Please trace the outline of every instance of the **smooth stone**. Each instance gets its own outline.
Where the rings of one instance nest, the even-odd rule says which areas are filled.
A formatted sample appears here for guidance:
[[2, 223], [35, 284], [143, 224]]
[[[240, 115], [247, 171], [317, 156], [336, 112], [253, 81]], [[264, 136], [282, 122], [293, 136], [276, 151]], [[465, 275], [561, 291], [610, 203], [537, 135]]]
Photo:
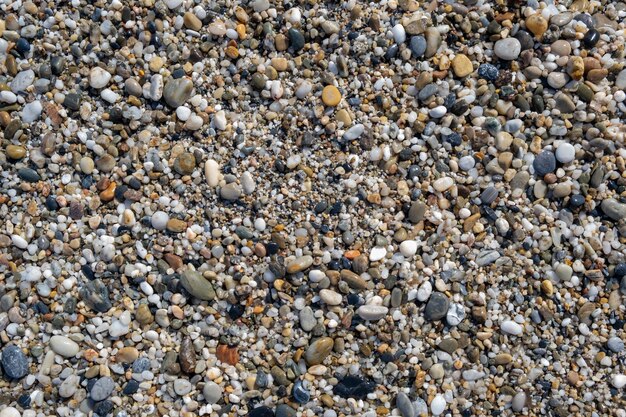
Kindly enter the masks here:
[[174, 391], [177, 395], [182, 396], [183, 396], [191, 392], [192, 388], [192, 386], [189, 380], [181, 378], [177, 378], [179, 379], [174, 380], [173, 385]]
[[19, 178], [27, 182], [31, 182], [31, 183], [40, 181], [41, 179], [40, 175], [34, 170], [30, 168], [20, 168], [17, 172]]
[[286, 271], [290, 274], [294, 274], [305, 270], [313, 264], [313, 260], [312, 256], [308, 255], [304, 255], [293, 260], [289, 262], [286, 266]]
[[322, 289], [319, 294], [322, 301], [327, 304], [333, 306], [340, 305], [342, 302], [342, 295], [332, 290], [326, 289]]
[[506, 38], [497, 41], [494, 46], [494, 52], [497, 57], [503, 60], [513, 60], [518, 58], [521, 52], [521, 44], [519, 40], [515, 38]]
[[35, 80], [35, 74], [33, 70], [29, 69], [24, 71], [19, 72], [13, 79], [11, 82], [11, 91], [14, 93], [18, 93], [23, 91], [27, 89], [31, 85], [32, 85]]
[[555, 172], [556, 168], [556, 159], [553, 152], [549, 151], [544, 151], [535, 157], [533, 163], [533, 167], [535, 171], [536, 175], [542, 177], [549, 173]]
[[486, 250], [480, 252], [475, 261], [479, 267], [483, 267], [491, 264], [501, 257], [500, 253], [496, 250]]
[[176, 79], [170, 78], [166, 83], [163, 90], [163, 97], [166, 103], [171, 107], [176, 108], [184, 104], [191, 96], [193, 89], [193, 83], [189, 78], [182, 78]]
[[13, 407], [9, 407], [7, 406], [0, 411], [0, 417], [21, 417], [21, 415], [20, 411]]
[[2, 351], [2, 356], [0, 362], [5, 375], [8, 379], [19, 380], [28, 374], [29, 369], [28, 360], [19, 347], [14, 345], [6, 346]]
[[454, 72], [457, 77], [461, 78], [465, 77], [469, 75], [474, 71], [473, 64], [467, 56], [463, 54], [457, 54], [453, 59], [451, 63]]
[[203, 394], [205, 401], [209, 404], [214, 404], [218, 402], [222, 398], [223, 394], [223, 389], [219, 385], [211, 381], [205, 383], [203, 390]]
[[415, 411], [412, 403], [406, 394], [399, 392], [396, 397], [396, 406], [401, 413], [402, 417], [415, 417]]
[[417, 251], [418, 247], [418, 242], [414, 240], [406, 240], [400, 244], [400, 251], [404, 257], [411, 257], [415, 255]]
[[91, 399], [95, 401], [102, 401], [108, 398], [113, 392], [115, 387], [115, 383], [111, 377], [105, 376], [98, 379], [94, 384], [91, 389], [90, 394]]
[[298, 412], [293, 408], [286, 404], [280, 404], [276, 407], [275, 416], [276, 417], [297, 417]]
[[408, 217], [409, 221], [414, 224], [422, 221], [428, 208], [423, 202], [416, 201], [412, 203], [412, 204], [409, 210]]
[[625, 90], [626, 88], [626, 69], [622, 69], [624, 70], [620, 71], [615, 80], [615, 86], [621, 90]]
[[402, 24], [398, 23], [391, 30], [394, 40], [397, 44], [403, 44], [406, 40], [406, 33], [405, 29]]
[[218, 185], [221, 178], [220, 167], [218, 163], [212, 159], [208, 159], [205, 164], [205, 173], [206, 181], [208, 186], [214, 188]]
[[601, 206], [602, 211], [610, 218], [615, 221], [619, 221], [626, 218], [626, 204], [620, 203], [614, 199], [609, 198], [602, 201]]
[[318, 365], [322, 363], [331, 352], [333, 348], [334, 344], [334, 340], [329, 337], [321, 337], [312, 342], [305, 352], [304, 357], [305, 361], [309, 366], [314, 365]]
[[357, 139], [364, 133], [365, 129], [364, 125], [362, 124], [356, 124], [348, 129], [343, 135], [343, 139], [348, 140], [353, 140]]
[[[266, 406], [258, 406], [258, 407], [251, 409], [248, 413], [247, 417], [273, 417], [275, 416], [274, 411], [270, 408]], [[257, 0], [258, 3], [259, 0]]]
[[420, 35], [412, 36], [410, 42], [410, 49], [414, 57], [418, 58], [422, 57], [425, 53], [427, 48], [427, 42], [425, 38]]
[[514, 321], [510, 320], [505, 320], [505, 321], [501, 323], [500, 328], [502, 332], [512, 335], [517, 336], [521, 335], [523, 331], [523, 327], [519, 324]]
[[424, 33], [426, 40], [426, 44], [425, 57], [430, 58], [435, 55], [442, 43], [442, 38], [440, 33], [438, 29], [434, 27], [428, 27]]
[[234, 201], [238, 200], [242, 193], [241, 187], [237, 183], [233, 182], [228, 184], [227, 184], [220, 188], [220, 195], [222, 199], [229, 201]]
[[357, 309], [357, 313], [362, 319], [371, 321], [383, 319], [387, 314], [389, 310], [387, 307], [374, 305], [363, 305]]
[[196, 160], [192, 152], [184, 152], [177, 156], [174, 162], [173, 167], [176, 172], [181, 175], [188, 175], [192, 174], [194, 169], [196, 166]]
[[309, 402], [311, 398], [310, 392], [306, 388], [302, 380], [296, 380], [293, 386], [292, 390], [292, 394], [296, 402], [300, 404], [305, 404]]
[[575, 158], [575, 150], [574, 146], [569, 143], [561, 143], [557, 148], [555, 154], [557, 161], [564, 164], [572, 162]]
[[169, 219], [169, 215], [166, 213], [162, 211], [157, 211], [152, 214], [151, 219], [151, 226], [157, 230], [165, 230], [167, 226]]
[[39, 119], [43, 110], [42, 105], [40, 101], [36, 100], [25, 105], [22, 111], [22, 121], [25, 123], [31, 123]]
[[331, 85], [327, 85], [322, 92], [322, 100], [325, 105], [333, 107], [338, 105], [342, 99], [341, 94], [335, 86]]
[[444, 192], [451, 188], [454, 184], [454, 180], [450, 177], [443, 177], [434, 181], [432, 185], [436, 192]]
[[430, 405], [432, 415], [434, 416], [438, 416], [442, 414], [445, 410], [447, 404], [445, 399], [442, 395], [438, 394], [440, 395], [435, 396]]
[[523, 392], [519, 392], [513, 397], [511, 405], [513, 411], [517, 412], [521, 412], [525, 406], [527, 399], [526, 394]]
[[64, 357], [68, 358], [73, 357], [78, 353], [80, 349], [78, 344], [70, 339], [64, 336], [55, 335], [51, 337], [49, 343], [52, 350], [57, 354]]
[[620, 338], [615, 336], [610, 338], [607, 342], [607, 346], [611, 351], [615, 353], [619, 353], [623, 351], [625, 346], [624, 341]]
[[444, 294], [440, 292], [433, 292], [427, 302], [424, 312], [424, 316], [426, 320], [431, 321], [437, 321], [441, 320], [445, 317], [447, 313], [449, 308], [450, 302], [449, 298]]
[[317, 323], [317, 318], [316, 320], [313, 310], [308, 306], [306, 306], [300, 311], [299, 316], [300, 326], [304, 331], [309, 332], [314, 328]]
[[193, 296], [201, 300], [208, 301], [213, 300], [216, 294], [212, 284], [204, 278], [202, 274], [197, 271], [191, 269], [187, 269], [182, 273], [180, 281], [181, 285]]
[[99, 67], [95, 67], [91, 69], [89, 76], [89, 84], [91, 88], [97, 89], [101, 89], [107, 86], [111, 78], [111, 74], [103, 68]]
[[74, 395], [78, 388], [80, 381], [80, 376], [73, 374], [71, 374], [62, 382], [58, 389], [58, 394], [63, 398], [70, 398]]
[[109, 296], [109, 291], [107, 286], [99, 279], [95, 279], [86, 282], [79, 291], [79, 294], [84, 303], [91, 309], [98, 312], [103, 313], [107, 312], [112, 306]]
[[372, 393], [376, 388], [376, 383], [372, 381], [358, 376], [350, 375], [343, 378], [333, 389], [333, 393], [343, 398], [351, 398], [362, 399], [366, 398], [368, 394]]
[[620, 389], [624, 388], [626, 385], [626, 375], [622, 374], [617, 374], [612, 376], [611, 383], [615, 388]]
[[386, 256], [387, 252], [386, 248], [382, 247], [374, 247], [371, 251], [369, 257], [370, 262], [375, 262], [381, 260]]

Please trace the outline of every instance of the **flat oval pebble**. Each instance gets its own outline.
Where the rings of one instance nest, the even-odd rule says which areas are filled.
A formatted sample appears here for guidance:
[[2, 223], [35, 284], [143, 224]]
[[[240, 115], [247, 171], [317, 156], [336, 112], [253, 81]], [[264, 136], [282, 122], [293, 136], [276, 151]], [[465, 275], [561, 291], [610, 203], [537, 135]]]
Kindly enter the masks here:
[[516, 336], [521, 335], [523, 331], [523, 327], [519, 324], [515, 322], [510, 320], [505, 320], [507, 321], [502, 322], [500, 326], [501, 331], [508, 334]]
[[356, 313], [363, 319], [366, 320], [378, 320], [386, 316], [388, 312], [388, 308], [383, 306], [369, 305], [360, 306]]
[[50, 338], [50, 348], [57, 354], [67, 358], [74, 357], [78, 353], [80, 349], [78, 344], [72, 340], [64, 336], [55, 335]]

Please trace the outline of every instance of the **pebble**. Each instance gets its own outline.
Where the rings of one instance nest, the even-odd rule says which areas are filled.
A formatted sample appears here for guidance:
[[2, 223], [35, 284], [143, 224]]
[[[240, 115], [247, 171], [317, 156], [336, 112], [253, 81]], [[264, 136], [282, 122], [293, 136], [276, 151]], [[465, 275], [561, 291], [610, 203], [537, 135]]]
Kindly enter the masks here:
[[399, 392], [396, 397], [396, 406], [400, 412], [403, 417], [415, 417], [415, 411], [412, 403], [406, 394]]
[[4, 348], [1, 353], [0, 363], [2, 366], [2, 370], [8, 379], [18, 380], [24, 377], [28, 374], [29, 368], [28, 360], [19, 347], [14, 345], [11, 345]]
[[556, 159], [554, 153], [550, 151], [544, 151], [535, 157], [533, 163], [533, 167], [536, 174], [537, 175], [542, 177], [549, 173], [555, 172], [556, 166]]
[[509, 320], [506, 320], [501, 323], [500, 328], [504, 333], [512, 335], [517, 336], [521, 335], [523, 332], [523, 327], [519, 324], [513, 321]]
[[187, 268], [182, 274], [180, 280], [181, 284], [192, 296], [201, 300], [209, 301], [214, 299], [216, 294], [212, 284], [203, 277], [201, 273]]
[[574, 146], [568, 143], [561, 143], [556, 149], [555, 156], [557, 161], [563, 164], [567, 164], [575, 160], [575, 150]]
[[320, 297], [324, 303], [325, 303], [332, 306], [340, 305], [342, 302], [342, 295], [332, 290], [325, 289], [321, 289], [323, 290], [320, 290]]
[[211, 381], [205, 383], [203, 390], [203, 394], [205, 401], [209, 404], [214, 404], [218, 402], [222, 398], [223, 394], [223, 389], [219, 385]]
[[388, 308], [383, 306], [369, 305], [364, 305], [358, 308], [357, 313], [362, 319], [367, 320], [379, 320], [386, 316], [388, 312]]
[[341, 99], [341, 94], [337, 88], [333, 85], [329, 85], [323, 88], [322, 95], [322, 99], [323, 103], [327, 106], [332, 106], [332, 107], [336, 106], [340, 103]]
[[166, 103], [170, 106], [176, 108], [186, 103], [191, 96], [193, 89], [193, 82], [187, 78], [180, 78], [178, 79], [169, 79], [165, 84], [163, 91], [163, 97]]
[[102, 401], [108, 398], [113, 392], [115, 388], [115, 383], [112, 378], [106, 376], [98, 379], [91, 388], [90, 393], [90, 398], [95, 401]]
[[334, 344], [333, 338], [327, 337], [322, 337], [317, 339], [312, 343], [308, 347], [304, 355], [305, 360], [309, 366], [313, 365], [317, 365], [321, 364], [324, 360], [331, 352], [333, 348]]
[[89, 76], [89, 84], [91, 88], [98, 89], [102, 89], [108, 85], [111, 78], [111, 74], [106, 70], [100, 67], [95, 67], [90, 70]]
[[437, 321], [443, 319], [446, 315], [448, 311], [450, 305], [450, 301], [446, 295], [442, 293], [438, 292], [433, 292], [428, 301], [425, 307], [424, 314], [425, 320], [433, 321]]
[[497, 57], [503, 60], [509, 61], [514, 60], [518, 58], [521, 52], [522, 48], [519, 40], [515, 38], [504, 38], [496, 42], [494, 46], [494, 52]]
[[436, 395], [433, 399], [430, 405], [432, 415], [434, 416], [438, 416], [442, 414], [444, 412], [447, 405], [445, 398], [441, 395]]
[[473, 64], [467, 56], [463, 54], [459, 54], [454, 57], [451, 63], [453, 69], [456, 76], [461, 78], [465, 77], [469, 75], [474, 71]]
[[50, 348], [57, 354], [64, 357], [69, 358], [76, 356], [80, 349], [78, 344], [72, 340], [64, 336], [55, 335], [50, 338]]

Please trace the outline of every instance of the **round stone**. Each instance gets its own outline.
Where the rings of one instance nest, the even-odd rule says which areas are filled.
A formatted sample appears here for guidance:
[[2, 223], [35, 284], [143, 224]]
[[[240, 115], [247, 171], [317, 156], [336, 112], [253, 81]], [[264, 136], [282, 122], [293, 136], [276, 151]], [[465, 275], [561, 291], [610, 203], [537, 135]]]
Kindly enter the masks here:
[[506, 38], [496, 41], [494, 48], [494, 52], [497, 57], [503, 60], [514, 60], [518, 58], [521, 52], [521, 45], [519, 40], [515, 38]]
[[338, 105], [342, 99], [341, 94], [338, 89], [338, 88], [332, 85], [327, 85], [322, 92], [322, 100], [325, 105], [333, 107]]
[[223, 389], [217, 384], [215, 382], [209, 381], [204, 385], [203, 390], [203, 394], [205, 401], [209, 404], [214, 404], [218, 402], [222, 397], [223, 393]]
[[543, 177], [547, 174], [555, 171], [556, 167], [556, 161], [554, 153], [550, 151], [544, 151], [535, 157], [533, 163], [533, 167], [535, 171], [536, 175]]
[[470, 60], [466, 55], [462, 54], [457, 54], [454, 58], [451, 63], [453, 70], [456, 76], [461, 78], [465, 77], [469, 75], [474, 71], [472, 62]]
[[562, 143], [556, 148], [555, 156], [558, 162], [565, 164], [572, 162], [575, 158], [575, 150], [574, 146], [569, 143]]
[[92, 387], [90, 392], [90, 396], [92, 400], [97, 401], [102, 401], [108, 398], [113, 392], [115, 387], [115, 383], [111, 377], [106, 376], [98, 379]]

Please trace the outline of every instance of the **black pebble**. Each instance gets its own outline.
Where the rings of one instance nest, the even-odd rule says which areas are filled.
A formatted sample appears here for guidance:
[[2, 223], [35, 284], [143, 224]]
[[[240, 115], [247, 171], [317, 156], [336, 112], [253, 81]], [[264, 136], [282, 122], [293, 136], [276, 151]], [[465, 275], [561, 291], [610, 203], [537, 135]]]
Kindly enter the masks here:
[[16, 43], [15, 47], [18, 52], [23, 55], [29, 52], [31, 48], [30, 44], [27, 40], [23, 38], [19, 38]]
[[343, 398], [353, 398], [362, 399], [375, 390], [376, 386], [374, 382], [367, 379], [355, 376], [346, 376], [333, 388], [333, 392]]
[[275, 415], [273, 410], [266, 406], [261, 406], [253, 409], [248, 413], [248, 417], [274, 417], [274, 414]]
[[124, 387], [123, 390], [123, 394], [127, 395], [131, 395], [137, 392], [139, 388], [139, 383], [136, 381], [131, 379]]
[[584, 45], [588, 48], [593, 48], [598, 42], [600, 38], [600, 34], [597, 30], [593, 29], [589, 29], [583, 38]]

